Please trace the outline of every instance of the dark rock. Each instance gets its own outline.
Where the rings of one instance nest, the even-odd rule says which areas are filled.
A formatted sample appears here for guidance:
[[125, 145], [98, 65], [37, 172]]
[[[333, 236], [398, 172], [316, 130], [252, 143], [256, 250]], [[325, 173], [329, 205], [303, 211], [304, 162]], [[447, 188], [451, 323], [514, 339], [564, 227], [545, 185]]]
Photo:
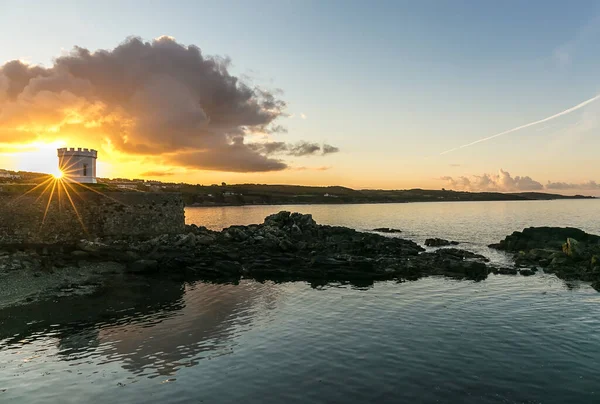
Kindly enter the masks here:
[[302, 231], [315, 229], [318, 226], [310, 214], [291, 213], [286, 211], [283, 211], [267, 217], [264, 222], [264, 226], [268, 226], [283, 230], [290, 232], [293, 226], [296, 225]]
[[526, 252], [522, 251], [515, 255], [515, 262], [517, 266], [525, 266], [523, 267], [538, 265], [543, 267], [547, 267], [552, 261], [557, 253], [556, 251], [543, 249], [534, 249]]
[[459, 243], [455, 241], [451, 241], [439, 238], [428, 238], [430, 239], [426, 239], [425, 244], [426, 246], [433, 247], [439, 247], [453, 245], [458, 245]]
[[295, 244], [288, 240], [284, 239], [279, 243], [279, 248], [283, 251], [294, 251], [297, 249]]
[[216, 239], [217, 238], [211, 235], [198, 235], [196, 238], [196, 240], [197, 244], [202, 245], [210, 245], [214, 243]]
[[197, 239], [196, 235], [192, 232], [191, 232], [186, 235], [182, 235], [179, 240], [179, 241], [175, 242], [174, 246], [179, 247], [179, 246], [188, 247], [194, 247], [197, 243]]
[[163, 271], [175, 276], [200, 278], [215, 281], [238, 282], [242, 277], [280, 282], [302, 280], [318, 286], [334, 281], [365, 286], [379, 280], [413, 280], [428, 276], [441, 276], [478, 281], [486, 279], [489, 273], [531, 276], [540, 267], [564, 280], [587, 280], [600, 290], [600, 237], [570, 228], [531, 228], [514, 233], [492, 247], [513, 253], [515, 264], [524, 269], [489, 267], [487, 257], [457, 248], [448, 247], [459, 243], [433, 237], [425, 242], [427, 246], [446, 247], [428, 251], [412, 241], [377, 233], [399, 233], [396, 229], [380, 228], [370, 232], [361, 232], [345, 227], [318, 225], [310, 215], [282, 212], [267, 217], [262, 225], [232, 226], [217, 233], [200, 226], [186, 226], [185, 233], [162, 235], [149, 240], [125, 239], [110, 239], [80, 242], [76, 245], [20, 246], [0, 246], [0, 251], [8, 251], [0, 257], [0, 272], [7, 273], [14, 270], [48, 271], [60, 266], [85, 266], [87, 262], [104, 264], [112, 261], [127, 267], [129, 271], [142, 273]]
[[246, 241], [249, 237], [243, 226], [233, 226], [229, 228], [224, 230], [223, 233], [226, 238], [229, 239], [236, 241]]
[[134, 262], [140, 259], [141, 258], [139, 254], [137, 252], [133, 251], [126, 251], [124, 252], [123, 261], [128, 262]]
[[485, 262], [489, 262], [489, 259], [482, 255], [478, 254], [468, 251], [455, 248], [447, 248], [436, 250], [433, 254], [444, 257], [451, 257], [455, 259], [466, 260], [464, 259], [479, 260]]
[[236, 261], [219, 261], [214, 264], [215, 270], [221, 274], [225, 274], [229, 276], [242, 274], [241, 273], [243, 269], [240, 263]]
[[[377, 233], [399, 233], [396, 229], [380, 228], [372, 232], [361, 232], [345, 227], [318, 225], [310, 215], [286, 212], [281, 212], [267, 217], [262, 225], [232, 226], [217, 233], [200, 226], [186, 226], [185, 233], [162, 235], [149, 240], [118, 239], [81, 242], [72, 255], [73, 248], [65, 248], [64, 253], [39, 256], [27, 252], [32, 268], [38, 268], [44, 260], [53, 265], [63, 260], [71, 265], [84, 259], [95, 263], [113, 261], [127, 266], [128, 271], [142, 273], [160, 271], [175, 275], [236, 282], [243, 277], [265, 280], [283, 281], [302, 280], [315, 285], [335, 281], [366, 285], [379, 280], [411, 280], [433, 275], [481, 281], [491, 273], [516, 273], [515, 269], [510, 270], [489, 268], [487, 257], [457, 248], [443, 248], [428, 252], [412, 241]], [[562, 250], [562, 243], [556, 248], [537, 247], [522, 254], [528, 267], [534, 267], [543, 260], [549, 270], [559, 270], [567, 276], [577, 276], [577, 272], [566, 268], [556, 269], [561, 259], [571, 260]], [[600, 270], [597, 258], [585, 260], [588, 270], [586, 276], [592, 280]], [[430, 239], [427, 244], [447, 247], [458, 243], [440, 239]], [[19, 269], [29, 266], [24, 259], [14, 260], [8, 256], [8, 261], [19, 263]], [[583, 250], [587, 254], [587, 247]]]
[[483, 280], [487, 278], [489, 271], [488, 267], [482, 262], [467, 261], [463, 263], [463, 264], [461, 269], [466, 279], [477, 280]]
[[528, 251], [535, 248], [542, 249], [546, 249], [561, 250], [563, 245], [569, 237], [582, 242], [599, 244], [600, 240], [600, 236], [592, 235], [576, 228], [540, 227], [531, 227], [525, 229], [521, 232], [516, 231], [512, 235], [508, 236], [497, 244], [493, 244], [488, 247], [510, 252]]
[[553, 258], [550, 264], [551, 267], [555, 267], [565, 266], [569, 264], [570, 262], [569, 258], [566, 256], [559, 256]]
[[493, 268], [492, 271], [494, 274], [507, 275], [516, 275], [518, 274], [518, 270], [516, 268], [512, 267], [502, 267], [498, 268]]
[[376, 228], [371, 231], [391, 234], [399, 233], [403, 232], [402, 231], [398, 229], [390, 228]]
[[81, 241], [77, 244], [77, 248], [82, 251], [84, 251], [90, 253], [94, 253], [99, 251], [108, 247], [107, 245], [102, 243], [89, 241], [87, 240], [79, 240]]
[[293, 224], [291, 227], [291, 231], [292, 235], [298, 236], [302, 236], [303, 234], [302, 230], [301, 229], [297, 224]]
[[[514, 253], [514, 257], [516, 265], [529, 268], [533, 271], [538, 267], [543, 267], [545, 272], [554, 274], [558, 277], [565, 280], [579, 280], [595, 282], [600, 282], [600, 270], [597, 257], [600, 256], [600, 236], [589, 234], [574, 228], [562, 228], [543, 227], [539, 228], [528, 228], [520, 232], [515, 232], [497, 244], [490, 245], [490, 247]], [[527, 276], [532, 274], [527, 270], [521, 270], [521, 274]]]
[[144, 260], [139, 260], [134, 262], [129, 265], [128, 270], [131, 272], [154, 272], [158, 270], [158, 261], [154, 260], [142, 259]]
[[84, 259], [88, 258], [90, 254], [88, 252], [79, 250], [76, 250], [71, 252], [71, 256], [76, 259]]

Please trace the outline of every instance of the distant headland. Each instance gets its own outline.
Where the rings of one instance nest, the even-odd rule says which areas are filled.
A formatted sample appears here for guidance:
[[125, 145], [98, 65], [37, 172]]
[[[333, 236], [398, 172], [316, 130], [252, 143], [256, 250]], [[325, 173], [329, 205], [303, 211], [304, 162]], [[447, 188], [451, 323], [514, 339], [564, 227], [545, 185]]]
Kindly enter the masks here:
[[[290, 185], [238, 184], [233, 185], [224, 183], [207, 185], [167, 182], [152, 180], [115, 178], [116, 179], [97, 178], [97, 184], [93, 184], [104, 192], [151, 192], [156, 193], [165, 192], [169, 193], [176, 192], [181, 193], [185, 206], [229, 206], [262, 205], [317, 204], [360, 204], [383, 203], [434, 202], [488, 201], [522, 201], [572, 199], [596, 199], [592, 196], [577, 195], [571, 196], [538, 192], [520, 192], [514, 193], [457, 191], [445, 189], [436, 190], [418, 189], [396, 190], [366, 189], [355, 189], [339, 186], [310, 186]], [[45, 180], [49, 174], [0, 170], [0, 193], [24, 192]]]

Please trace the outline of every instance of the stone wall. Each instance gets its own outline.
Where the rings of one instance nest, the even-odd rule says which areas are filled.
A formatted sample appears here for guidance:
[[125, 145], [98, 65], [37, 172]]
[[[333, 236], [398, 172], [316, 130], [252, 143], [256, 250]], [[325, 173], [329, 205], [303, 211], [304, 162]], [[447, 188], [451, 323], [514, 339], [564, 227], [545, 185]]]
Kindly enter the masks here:
[[185, 227], [184, 203], [180, 194], [170, 193], [113, 192], [100, 194], [92, 191], [77, 192], [55, 192], [50, 200], [50, 193], [23, 195], [0, 194], [0, 244], [46, 244], [74, 242], [84, 238], [89, 239], [103, 238], [144, 239], [163, 234], [174, 234], [183, 232]]

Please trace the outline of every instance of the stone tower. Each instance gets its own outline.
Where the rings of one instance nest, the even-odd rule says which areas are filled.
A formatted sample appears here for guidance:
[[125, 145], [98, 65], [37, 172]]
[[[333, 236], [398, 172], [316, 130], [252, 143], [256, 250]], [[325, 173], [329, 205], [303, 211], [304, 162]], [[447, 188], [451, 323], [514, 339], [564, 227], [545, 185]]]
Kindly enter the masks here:
[[97, 151], [92, 149], [82, 148], [74, 149], [76, 148], [58, 148], [59, 167], [66, 180], [82, 183], [96, 183], [96, 171]]

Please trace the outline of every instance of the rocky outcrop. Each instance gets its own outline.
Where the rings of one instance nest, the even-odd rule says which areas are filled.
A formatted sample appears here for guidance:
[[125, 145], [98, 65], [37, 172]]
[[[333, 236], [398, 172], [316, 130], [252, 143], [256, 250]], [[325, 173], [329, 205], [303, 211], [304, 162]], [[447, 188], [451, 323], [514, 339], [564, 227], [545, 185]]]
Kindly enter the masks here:
[[[194, 225], [184, 227], [186, 232], [179, 234], [165, 234], [148, 240], [114, 239], [81, 240], [75, 243], [47, 244], [0, 244], [0, 296], [11, 295], [9, 303], [49, 295], [51, 290], [59, 291], [60, 297], [66, 293], [92, 293], [107, 282], [107, 278], [125, 276], [142, 277], [160, 273], [171, 276], [220, 282], [236, 282], [243, 278], [279, 281], [306, 281], [316, 286], [334, 281], [368, 285], [379, 280], [413, 280], [432, 275], [480, 281], [490, 274], [533, 276], [540, 268], [563, 279], [589, 281], [600, 291], [600, 237], [570, 228], [532, 228], [514, 233], [499, 243], [490, 247], [513, 253], [516, 266], [499, 268], [490, 266], [486, 257], [449, 246], [428, 251], [414, 242], [397, 237], [333, 226], [318, 225], [310, 215], [282, 212], [266, 218], [263, 224], [230, 227], [218, 232]], [[16, 290], [12, 279], [20, 279], [21, 289]]]
[[281, 212], [266, 218], [262, 225], [233, 226], [218, 233], [194, 226], [190, 227], [190, 234], [203, 240], [212, 239], [213, 243], [200, 250], [192, 249], [188, 255], [166, 260], [164, 264], [175, 270], [183, 265], [188, 269], [205, 276], [240, 276], [258, 279], [327, 281], [367, 281], [394, 279], [414, 279], [429, 275], [446, 275], [459, 278], [484, 279], [489, 271], [481, 256], [472, 256], [467, 252], [424, 253], [424, 249], [412, 241], [359, 232], [349, 228], [317, 225], [310, 215]]
[[490, 245], [491, 248], [510, 252], [527, 251], [534, 249], [556, 249], [561, 250], [564, 243], [570, 238], [586, 243], [596, 243], [600, 242], [600, 236], [589, 234], [579, 229], [567, 227], [563, 228], [557, 227], [531, 227], [525, 229], [521, 232], [516, 231], [497, 244]]
[[140, 273], [162, 272], [191, 274], [199, 278], [232, 281], [242, 278], [283, 281], [300, 280], [321, 283], [332, 281], [346, 281], [364, 284], [379, 280], [410, 280], [431, 275], [441, 275], [462, 279], [482, 280], [486, 278], [490, 270], [484, 257], [465, 251], [451, 248], [428, 252], [412, 241], [371, 233], [366, 233], [343, 227], [318, 225], [310, 215], [286, 212], [281, 212], [266, 218], [261, 225], [233, 226], [217, 232], [193, 225], [187, 226], [184, 234], [164, 235], [145, 241], [108, 240], [82, 241], [76, 244], [47, 247], [30, 247], [26, 255], [35, 262], [30, 265], [63, 266], [77, 266], [90, 262], [116, 262], [125, 266], [129, 272]]
[[532, 228], [514, 233], [492, 247], [514, 254], [516, 268], [492, 268], [484, 256], [448, 246], [454, 243], [437, 238], [426, 244], [447, 247], [428, 251], [412, 241], [370, 232], [361, 232], [345, 227], [318, 225], [310, 215], [286, 212], [280, 212], [265, 219], [264, 223], [246, 226], [233, 226], [218, 232], [194, 225], [186, 226], [184, 233], [163, 235], [147, 240], [99, 239], [93, 241], [83, 240], [73, 244], [33, 245], [0, 245], [0, 276], [21, 271], [32, 273], [38, 277], [73, 268], [81, 272], [90, 265], [111, 263], [132, 274], [144, 275], [162, 272], [194, 277], [198, 279], [233, 282], [243, 278], [262, 280], [287, 281], [299, 280], [319, 284], [335, 281], [369, 284], [379, 280], [414, 280], [425, 276], [438, 275], [460, 279], [483, 280], [491, 273], [531, 276], [540, 268], [563, 279], [581, 279], [600, 287], [600, 237], [588, 234], [576, 229], [548, 228]]
[[[576, 228], [532, 227], [519, 232], [515, 232], [497, 244], [489, 245], [493, 248], [513, 253], [516, 265], [520, 267], [527, 267], [534, 271], [538, 268], [543, 268], [545, 272], [556, 274], [560, 279], [590, 281], [595, 288], [600, 289], [600, 236], [589, 234]], [[521, 274], [526, 275], [532, 274], [521, 269]]]
[[425, 240], [425, 245], [431, 247], [440, 247], [454, 245], [458, 245], [459, 243], [455, 241], [451, 241], [439, 238], [429, 238]]

